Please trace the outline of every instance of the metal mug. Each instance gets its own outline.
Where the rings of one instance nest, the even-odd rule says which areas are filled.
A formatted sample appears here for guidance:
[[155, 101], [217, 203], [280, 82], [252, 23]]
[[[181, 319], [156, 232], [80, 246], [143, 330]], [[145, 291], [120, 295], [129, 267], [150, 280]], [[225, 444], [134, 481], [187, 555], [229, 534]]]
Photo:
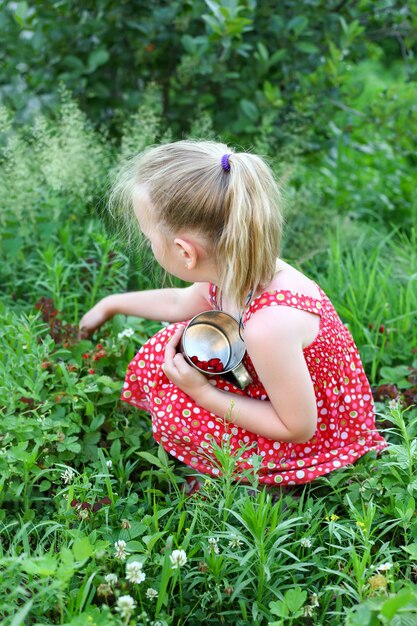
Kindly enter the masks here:
[[[189, 364], [205, 374], [218, 375], [227, 378], [242, 389], [246, 388], [253, 381], [250, 375], [242, 363], [246, 348], [239, 332], [239, 323], [234, 317], [222, 311], [216, 310], [210, 310], [199, 314], [192, 318], [187, 325], [181, 338], [180, 349]], [[224, 366], [220, 372], [208, 371], [201, 368], [192, 361], [191, 357], [197, 357], [198, 360], [207, 362], [212, 359], [219, 359]]]

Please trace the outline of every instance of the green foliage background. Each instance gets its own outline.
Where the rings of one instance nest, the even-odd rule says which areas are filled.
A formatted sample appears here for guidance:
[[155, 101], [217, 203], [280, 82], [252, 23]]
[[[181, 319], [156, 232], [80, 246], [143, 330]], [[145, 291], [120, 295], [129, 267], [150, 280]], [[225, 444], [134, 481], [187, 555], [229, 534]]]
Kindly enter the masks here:
[[[400, 410], [417, 403], [417, 235], [415, 138], [417, 134], [416, 64], [417, 2], [290, 0], [281, 2], [246, 0], [162, 2], [41, 0], [34, 2], [4, 2], [0, 7], [1, 48], [0, 107], [0, 563], [0, 592], [5, 626], [88, 623], [126, 625], [115, 609], [117, 597], [131, 593], [140, 607], [132, 619], [155, 624], [320, 625], [369, 626], [414, 624], [417, 610], [416, 409]], [[283, 184], [286, 220], [283, 256], [321, 284], [354, 336], [372, 386], [385, 391], [376, 407], [390, 446], [381, 458], [370, 456], [273, 501], [253, 479], [252, 493], [231, 481], [235, 459], [225, 450], [217, 451], [223, 479], [206, 483], [200, 495], [189, 499], [180, 491], [188, 469], [155, 447], [147, 415], [119, 402], [124, 373], [137, 348], [160, 327], [154, 322], [116, 315], [92, 340], [79, 341], [74, 337], [80, 316], [101, 297], [117, 291], [152, 288], [160, 282], [148, 261], [114, 234], [114, 226], [102, 211], [111, 174], [121, 161], [144, 146], [189, 136], [216, 138], [265, 155]], [[126, 539], [130, 559], [145, 563], [146, 584], [133, 586], [125, 578], [124, 564], [114, 557], [114, 542]], [[170, 568], [169, 556], [175, 547], [187, 550], [188, 562], [181, 575]], [[378, 588], [373, 578], [382, 562], [393, 565]], [[144, 594], [148, 586], [160, 591], [156, 603]], [[113, 589], [104, 578], [110, 571], [120, 577]], [[39, 311], [39, 302], [50, 298], [48, 313]], [[128, 325], [134, 334], [128, 338], [121, 333]], [[383, 401], [396, 398], [394, 408]], [[218, 555], [209, 539], [221, 547]]]

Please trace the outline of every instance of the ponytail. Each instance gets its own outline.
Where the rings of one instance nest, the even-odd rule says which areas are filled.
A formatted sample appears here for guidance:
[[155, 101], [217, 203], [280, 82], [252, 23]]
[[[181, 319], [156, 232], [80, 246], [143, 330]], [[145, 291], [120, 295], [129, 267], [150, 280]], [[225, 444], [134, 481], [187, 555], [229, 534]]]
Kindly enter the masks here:
[[279, 254], [282, 228], [281, 196], [278, 185], [269, 167], [259, 156], [246, 153], [232, 153], [228, 159], [230, 165], [229, 178], [225, 201], [225, 212], [227, 216], [220, 239], [217, 245], [217, 258], [225, 259], [221, 272], [221, 286], [224, 291], [232, 296], [237, 304], [242, 307], [245, 305], [249, 292], [267, 284], [275, 274], [276, 259]]

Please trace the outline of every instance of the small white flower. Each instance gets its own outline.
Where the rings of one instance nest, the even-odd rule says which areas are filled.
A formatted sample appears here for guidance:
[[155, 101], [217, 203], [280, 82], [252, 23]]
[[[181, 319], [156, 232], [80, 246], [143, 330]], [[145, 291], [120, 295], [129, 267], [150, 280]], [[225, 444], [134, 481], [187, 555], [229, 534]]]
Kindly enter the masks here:
[[314, 611], [314, 607], [311, 605], [305, 605], [303, 608], [303, 613], [304, 617], [309, 617], [313, 616]]
[[73, 481], [75, 474], [74, 470], [71, 468], [67, 468], [61, 475], [61, 479], [63, 480], [65, 484], [69, 484]]
[[397, 397], [388, 401], [388, 408], [391, 410], [395, 410], [400, 409], [402, 405], [401, 398], [402, 397], [398, 396]]
[[300, 545], [303, 547], [307, 548], [311, 548], [312, 547], [312, 543], [311, 539], [304, 537], [300, 540]]
[[394, 566], [390, 563], [388, 562], [382, 564], [376, 568], [378, 572], [384, 571], [388, 571]]
[[237, 535], [233, 534], [228, 544], [230, 548], [237, 548], [241, 547], [243, 543], [239, 537]]
[[105, 576], [105, 580], [109, 585], [114, 586], [117, 584], [118, 580], [118, 578], [116, 574], [110, 573]]
[[147, 589], [146, 593], [146, 597], [150, 599], [153, 599], [157, 597], [158, 595], [158, 591], [151, 587]]
[[310, 606], [313, 607], [319, 607], [318, 595], [317, 593], [313, 593], [310, 597]]
[[211, 537], [209, 538], [208, 539], [208, 544], [210, 551], [214, 553], [215, 554], [219, 554], [219, 547], [218, 545], [219, 539], [215, 537]]
[[116, 552], [115, 557], [123, 561], [126, 557], [126, 543], [124, 540], [120, 540], [115, 542], [114, 547], [116, 548]]
[[125, 329], [119, 333], [118, 334], [118, 340], [120, 340], [125, 337], [130, 337], [134, 335], [134, 330], [131, 328], [127, 328]]
[[121, 618], [129, 618], [131, 614], [136, 607], [134, 599], [129, 595], [125, 595], [119, 597], [117, 601], [117, 606], [115, 610], [120, 613]]
[[184, 550], [174, 550], [170, 556], [170, 559], [173, 570], [174, 569], [182, 567], [187, 561], [187, 559], [186, 554]]
[[133, 583], [141, 584], [145, 580], [146, 576], [144, 572], [142, 571], [143, 565], [141, 562], [136, 561], [126, 564], [126, 579]]
[[79, 518], [84, 520], [88, 520], [89, 518], [89, 512], [87, 509], [83, 509], [79, 511]]
[[108, 460], [106, 463], [107, 468], [109, 468], [109, 470], [112, 466], [112, 460]]

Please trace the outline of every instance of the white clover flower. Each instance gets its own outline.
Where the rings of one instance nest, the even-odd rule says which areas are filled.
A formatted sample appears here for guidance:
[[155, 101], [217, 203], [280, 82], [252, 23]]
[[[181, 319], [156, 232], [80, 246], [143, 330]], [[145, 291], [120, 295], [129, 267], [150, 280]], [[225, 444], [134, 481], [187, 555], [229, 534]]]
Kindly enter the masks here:
[[208, 545], [210, 550], [215, 554], [219, 554], [219, 547], [218, 545], [219, 539], [215, 537], [212, 537], [208, 538]]
[[107, 462], [106, 460], [106, 465], [108, 469], [109, 467], [109, 470], [112, 466], [112, 460], [108, 460]]
[[150, 588], [147, 589], [145, 596], [150, 599], [155, 599], [158, 595], [158, 591], [155, 589], [150, 587]]
[[303, 608], [303, 616], [306, 617], [312, 617], [314, 612], [314, 607], [311, 605], [305, 605]]
[[126, 579], [133, 583], [141, 584], [145, 580], [146, 576], [144, 572], [142, 571], [143, 565], [141, 562], [136, 561], [126, 564]]
[[313, 593], [310, 597], [310, 606], [313, 607], [319, 607], [318, 595], [317, 593]]
[[185, 565], [187, 561], [187, 559], [186, 554], [184, 550], [174, 550], [170, 556], [169, 558], [170, 558], [172, 569], [176, 569], [181, 567]]
[[310, 538], [303, 537], [300, 541], [300, 545], [303, 547], [307, 548], [311, 548], [313, 544]]
[[115, 610], [120, 613], [121, 618], [130, 618], [131, 614], [134, 610], [136, 606], [134, 599], [129, 595], [125, 595], [119, 597], [117, 601], [117, 606]]
[[89, 519], [89, 511], [86, 509], [81, 509], [78, 514], [80, 519], [87, 520]]
[[385, 571], [390, 571], [393, 566], [391, 563], [387, 562], [382, 564], [376, 568], [378, 572]]
[[118, 578], [116, 574], [110, 573], [105, 576], [105, 580], [109, 585], [114, 586], [117, 584], [118, 580]]
[[124, 540], [120, 540], [115, 542], [114, 547], [116, 548], [116, 552], [115, 557], [123, 561], [126, 557], [126, 543]]
[[228, 542], [229, 547], [234, 548], [234, 549], [237, 548], [241, 547], [243, 543], [239, 537], [235, 534], [232, 534], [229, 543]]
[[75, 474], [74, 470], [71, 468], [67, 468], [61, 475], [61, 479], [63, 480], [65, 484], [69, 484], [73, 481]]

